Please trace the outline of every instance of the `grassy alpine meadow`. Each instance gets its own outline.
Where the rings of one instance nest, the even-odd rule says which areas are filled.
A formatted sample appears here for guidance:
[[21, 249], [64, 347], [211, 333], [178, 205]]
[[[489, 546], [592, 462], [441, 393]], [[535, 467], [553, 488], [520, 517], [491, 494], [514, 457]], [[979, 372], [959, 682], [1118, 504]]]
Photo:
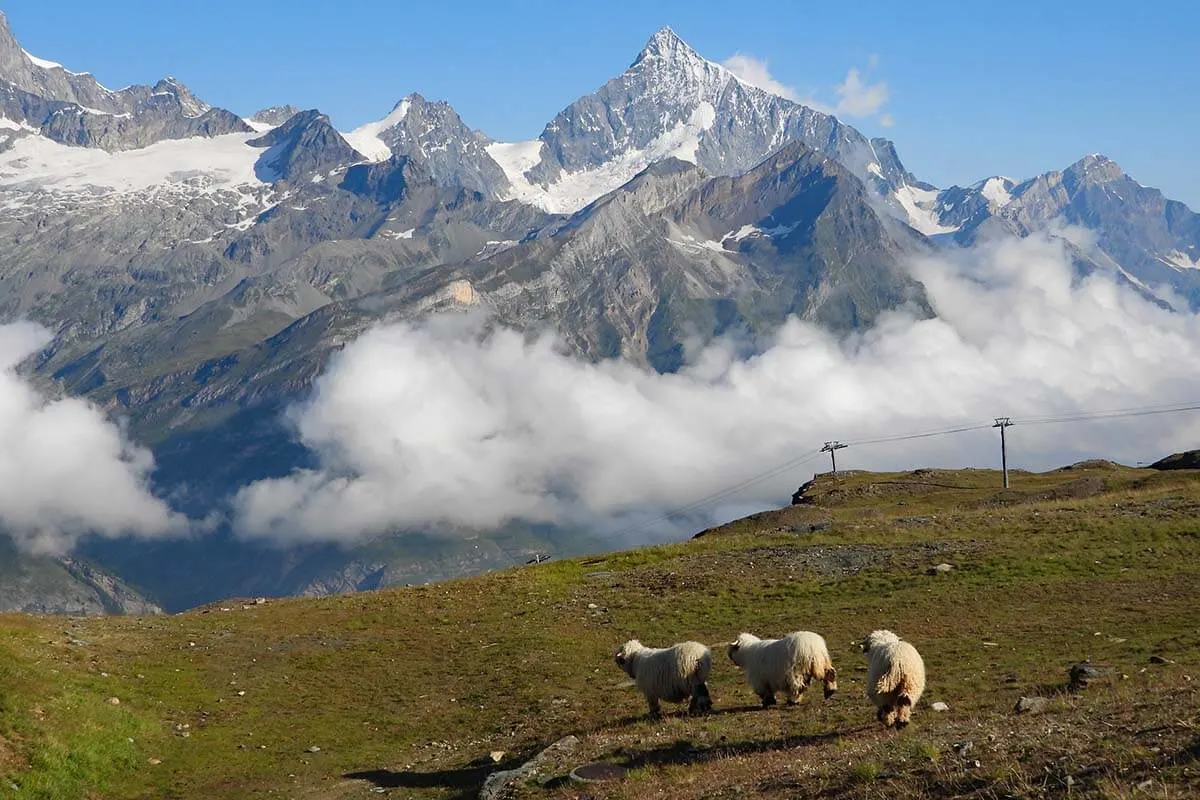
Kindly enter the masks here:
[[[979, 470], [823, 475], [807, 488], [804, 503], [740, 520], [682, 543], [537, 565], [441, 584], [327, 598], [228, 602], [173, 616], [136, 618], [0, 617], [0, 796], [20, 798], [475, 797], [490, 772], [516, 768], [568, 734], [577, 740], [510, 785], [505, 796], [524, 798], [926, 797], [1200, 797], [1200, 472], [1137, 470], [1096, 462], [1045, 474], [1013, 473], [1012, 490], [1001, 490], [999, 473]], [[741, 630], [774, 637], [799, 628], [823, 634], [839, 673], [839, 692], [826, 702], [816, 685], [798, 707], [762, 709], [724, 648]], [[611, 659], [616, 647], [633, 636], [654, 647], [694, 638], [713, 647], [713, 714], [691, 718], [669, 705], [663, 719], [648, 719], [644, 700]], [[891, 629], [921, 650], [928, 684], [907, 730], [884, 730], [864, 696], [865, 660], [856, 643], [875, 628]], [[1068, 668], [1083, 659], [1113, 670], [1083, 690], [1066, 691]], [[625, 767], [620, 780], [582, 784], [567, 775], [590, 761]], [[1046, 698], [1037, 712], [1015, 713], [1021, 697]]]

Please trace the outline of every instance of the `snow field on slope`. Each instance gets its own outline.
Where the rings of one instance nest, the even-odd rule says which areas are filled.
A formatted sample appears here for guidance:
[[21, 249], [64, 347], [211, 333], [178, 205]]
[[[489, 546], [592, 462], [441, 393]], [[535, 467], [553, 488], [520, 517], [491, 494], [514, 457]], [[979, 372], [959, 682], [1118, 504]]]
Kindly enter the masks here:
[[529, 203], [551, 213], [573, 213], [602, 196], [620, 187], [653, 163], [671, 157], [694, 163], [702, 134], [714, 124], [717, 112], [710, 102], [700, 102], [686, 121], [677, 123], [674, 127], [651, 142], [645, 149], [628, 149], [600, 167], [561, 174], [555, 182], [545, 186], [530, 183], [523, 173], [540, 162], [540, 140], [516, 143], [500, 143], [489, 145], [486, 152], [500, 165], [511, 185], [509, 198]]

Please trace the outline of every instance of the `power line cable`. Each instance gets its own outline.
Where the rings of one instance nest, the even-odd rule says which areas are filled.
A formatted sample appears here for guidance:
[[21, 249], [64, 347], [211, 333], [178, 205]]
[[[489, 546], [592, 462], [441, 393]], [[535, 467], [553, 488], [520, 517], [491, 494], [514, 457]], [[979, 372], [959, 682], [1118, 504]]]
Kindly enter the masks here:
[[[821, 455], [826, 450], [815, 450], [733, 485], [667, 512], [646, 522], [615, 534], [623, 537], [729, 497], [745, 489], [809, 462]], [[1010, 424], [1030, 426], [1113, 419], [1194, 411], [1200, 411], [1200, 403], [1178, 403], [1172, 404], [1060, 415], [1046, 415], [1012, 419]], [[943, 436], [990, 429], [996, 427], [995, 421], [974, 425], [967, 425], [909, 434], [903, 434], [844, 442], [838, 445], [857, 447]]]

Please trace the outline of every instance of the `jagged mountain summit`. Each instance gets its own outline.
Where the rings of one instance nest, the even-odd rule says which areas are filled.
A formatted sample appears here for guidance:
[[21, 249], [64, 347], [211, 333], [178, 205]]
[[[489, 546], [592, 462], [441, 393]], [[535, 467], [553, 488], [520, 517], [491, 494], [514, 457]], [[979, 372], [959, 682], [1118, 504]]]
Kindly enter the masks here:
[[1090, 154], [1061, 171], [1051, 171], [1020, 182], [996, 175], [966, 188], [954, 187], [939, 192], [933, 209], [941, 226], [959, 243], [968, 246], [982, 237], [998, 235], [1026, 236], [1038, 232], [1056, 232], [1069, 226], [1090, 232], [1093, 241], [1083, 242], [1082, 254], [1098, 268], [1112, 273], [1153, 295], [1163, 286], [1181, 295], [1192, 309], [1200, 308], [1200, 217], [1182, 203], [1165, 198], [1159, 190], [1141, 185], [1110, 159], [1100, 154]]
[[912, 221], [919, 229], [934, 224], [917, 201], [928, 198], [930, 188], [906, 172], [889, 140], [868, 138], [833, 117], [744, 82], [725, 67], [703, 58], [668, 27], [656, 32], [624, 73], [566, 107], [547, 124], [538, 140], [503, 144], [467, 127], [446, 103], [431, 103], [416, 93], [404, 99], [384, 118], [345, 135], [359, 151], [378, 161], [398, 154], [427, 160], [439, 181], [468, 187], [498, 199], [518, 199], [553, 213], [572, 213], [623, 184], [650, 164], [669, 157], [695, 163], [713, 175], [740, 175], [790, 141], [799, 141], [841, 163], [866, 184], [896, 216]]
[[194, 96], [185, 86], [170, 76], [151, 86], [132, 86], [116, 91], [109, 90], [88, 73], [74, 73], [61, 65], [32, 56], [21, 48], [0, 12], [0, 115], [11, 132], [0, 141], [0, 147], [11, 146], [20, 134], [35, 133], [62, 144], [116, 151], [142, 148], [162, 140], [251, 132], [249, 125], [230, 111], [213, 108]]

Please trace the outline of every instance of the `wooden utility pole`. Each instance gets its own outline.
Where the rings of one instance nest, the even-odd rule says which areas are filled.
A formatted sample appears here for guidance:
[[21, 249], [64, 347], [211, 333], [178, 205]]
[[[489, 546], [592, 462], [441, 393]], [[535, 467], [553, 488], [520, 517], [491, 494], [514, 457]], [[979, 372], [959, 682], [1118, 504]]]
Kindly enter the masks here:
[[829, 452], [831, 457], [832, 471], [833, 476], [837, 477], [836, 458], [835, 452], [839, 449], [843, 449], [849, 446], [836, 441], [827, 441], [821, 449], [821, 452]]
[[1006, 448], [1005, 429], [1013, 424], [1008, 416], [1001, 418], [995, 418], [995, 424], [992, 426], [1000, 429], [1003, 478], [1003, 488], [1009, 489], [1009, 477], [1007, 465]]

